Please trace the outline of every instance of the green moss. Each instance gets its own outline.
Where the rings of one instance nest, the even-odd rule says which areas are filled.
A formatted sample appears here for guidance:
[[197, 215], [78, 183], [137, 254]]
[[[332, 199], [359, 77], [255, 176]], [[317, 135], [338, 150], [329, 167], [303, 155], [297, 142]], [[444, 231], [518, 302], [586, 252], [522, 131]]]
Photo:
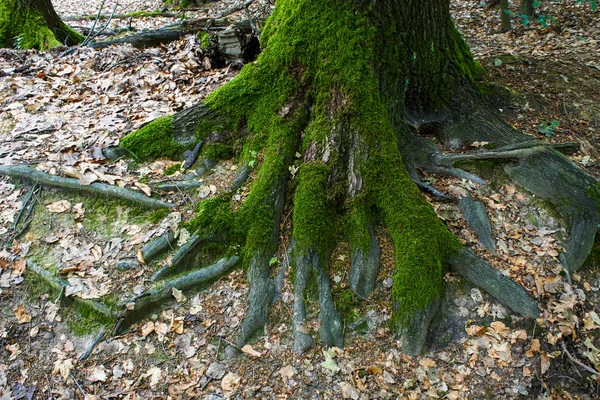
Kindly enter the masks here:
[[231, 208], [231, 204], [230, 199], [226, 196], [220, 196], [202, 201], [197, 208], [195, 217], [187, 223], [187, 229], [191, 232], [195, 232], [206, 235], [223, 234], [229, 234], [230, 236], [237, 237], [239, 232], [237, 222], [234, 214]]
[[150, 223], [155, 224], [161, 221], [169, 214], [169, 210], [167, 209], [158, 209], [160, 210], [155, 210], [150, 212], [147, 216], [146, 218]]
[[347, 323], [351, 323], [357, 320], [360, 316], [360, 310], [364, 303], [362, 299], [355, 295], [351, 289], [347, 288], [332, 291], [335, 308], [340, 315]]
[[371, 216], [372, 212], [366, 204], [364, 196], [359, 197], [361, 198], [353, 199], [346, 216], [346, 223], [345, 228], [350, 246], [351, 255], [357, 249], [361, 249], [365, 254], [369, 251], [371, 244], [371, 237], [369, 231], [369, 227], [371, 223]]
[[211, 35], [206, 32], [200, 31], [199, 31], [197, 35], [197, 38], [200, 44], [200, 49], [205, 50], [207, 50], [213, 43], [211, 39]]
[[129, 134], [120, 140], [120, 146], [135, 158], [139, 160], [162, 157], [171, 158], [181, 153], [185, 147], [174, 140], [172, 116], [167, 116], [158, 118], [140, 129]]
[[294, 198], [294, 223], [293, 234], [296, 244], [306, 249], [316, 248], [321, 254], [327, 254], [334, 242], [335, 232], [335, 214], [327, 197], [327, 177], [330, 169], [319, 161], [301, 166], [299, 174], [299, 179]]
[[82, 41], [83, 37], [65, 24], [61, 22], [55, 27], [50, 28], [47, 23], [42, 13], [36, 9], [24, 6], [19, 6], [15, 0], [3, 0], [0, 4], [0, 47], [13, 47], [23, 49], [30, 49], [34, 48], [42, 50], [46, 50], [62, 44], [73, 45]]
[[222, 143], [209, 143], [204, 145], [202, 151], [202, 156], [207, 159], [213, 161], [217, 161], [221, 160], [230, 159], [233, 155], [233, 147]]
[[164, 173], [165, 176], [169, 176], [174, 174], [181, 169], [181, 164], [179, 163], [172, 165], [169, 167], [165, 168]]

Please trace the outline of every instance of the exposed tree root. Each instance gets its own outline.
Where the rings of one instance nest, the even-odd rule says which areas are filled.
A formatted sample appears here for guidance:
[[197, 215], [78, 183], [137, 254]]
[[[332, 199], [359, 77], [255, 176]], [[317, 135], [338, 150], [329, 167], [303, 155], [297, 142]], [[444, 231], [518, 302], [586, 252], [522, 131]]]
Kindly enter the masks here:
[[349, 286], [357, 295], [363, 298], [367, 298], [374, 288], [379, 270], [381, 251], [376, 239], [373, 227], [373, 221], [369, 221], [366, 226], [361, 227], [368, 229], [369, 243], [368, 248], [365, 252], [357, 243], [350, 242], [351, 248], [351, 266], [349, 280]]
[[170, 249], [173, 249], [176, 244], [175, 234], [170, 230], [158, 238], [146, 244], [141, 250], [142, 255], [143, 259], [146, 263], [151, 261]]
[[221, 277], [235, 267], [239, 261], [239, 257], [235, 256], [228, 258], [223, 258], [219, 260], [214, 264], [178, 277], [164, 283], [152, 289], [131, 300], [127, 303], [128, 307], [119, 317], [124, 321], [120, 324], [119, 331], [124, 329], [136, 320], [142, 317], [149, 311], [157, 307], [164, 301], [172, 297], [172, 291], [175, 289], [183, 291], [198, 288], [202, 285], [212, 281]]
[[[172, 274], [178, 273], [190, 268], [192, 263], [191, 258], [193, 258], [197, 250], [197, 247], [203, 243], [221, 241], [225, 240], [223, 237], [216, 235], [210, 235], [206, 236], [195, 234], [189, 241], [180, 247], [174, 255], [170, 263], [170, 264], [164, 266], [156, 272], [155, 272], [151, 278], [152, 281], [156, 281]], [[162, 244], [165, 249], [170, 246], [169, 242]], [[171, 243], [175, 243], [173, 238]]]
[[451, 267], [453, 271], [487, 292], [493, 297], [508, 307], [515, 312], [526, 318], [538, 318], [541, 312], [536, 302], [523, 287], [513, 281], [500, 273], [497, 269], [485, 262], [478, 257], [468, 248], [461, 248], [457, 254], [447, 259], [446, 263]]
[[0, 167], [0, 175], [10, 176], [10, 177], [30, 180], [41, 185], [64, 188], [86, 193], [97, 194], [106, 197], [110, 197], [122, 199], [149, 208], [171, 208], [175, 205], [166, 202], [148, 197], [143, 194], [123, 188], [102, 183], [95, 182], [89, 185], [82, 185], [77, 179], [61, 177], [47, 174], [36, 170], [26, 165], [5, 165]]
[[[313, 343], [306, 313], [316, 296], [319, 309], [319, 335], [325, 346], [342, 346], [344, 325], [334, 306], [329, 279], [330, 252], [340, 240], [348, 240], [351, 260], [349, 287], [360, 297], [367, 297], [376, 285], [381, 253], [373, 232], [377, 223], [389, 230], [396, 254], [392, 290], [393, 324], [406, 353], [421, 353], [430, 321], [440, 305], [444, 263], [525, 318], [537, 318], [541, 311], [526, 290], [477, 257], [448, 231], [414, 183], [438, 198], [457, 201], [485, 247], [494, 252], [495, 245], [483, 203], [456, 199], [420, 182], [419, 169], [487, 184], [480, 170], [468, 172], [453, 164], [495, 159], [510, 179], [553, 206], [570, 222], [571, 236], [566, 246], [566, 269], [575, 271], [589, 252], [599, 217], [595, 207], [600, 196], [596, 184], [553, 148], [571, 150], [571, 145], [547, 145], [518, 134], [488, 108], [481, 105], [470, 79], [477, 69], [466, 50], [441, 74], [421, 71], [427, 77], [419, 82], [400, 62], [373, 67], [378, 57], [404, 57], [397, 54], [389, 55], [390, 43], [404, 40], [401, 26], [397, 25], [398, 37], [378, 29], [377, 40], [364, 30], [365, 20], [356, 21], [357, 12], [345, 2], [312, 2], [283, 0], [273, 17], [277, 23], [264, 27], [265, 50], [257, 62], [246, 66], [239, 75], [201, 103], [170, 117], [161, 118], [123, 139], [120, 144], [138, 158], [176, 156], [213, 134], [229, 145], [238, 144], [241, 167], [228, 192], [199, 204], [197, 217], [187, 225], [195, 231], [193, 240], [176, 254], [173, 264], [192, 255], [197, 240], [209, 234], [223, 234], [227, 243], [242, 245], [241, 257], [250, 283], [248, 306], [236, 343], [240, 347], [267, 322], [269, 306], [282, 283], [273, 284], [270, 260], [276, 251], [284, 204], [293, 205], [292, 262], [294, 286], [294, 309], [292, 319], [295, 352], [305, 352]], [[443, 104], [419, 104], [405, 111], [404, 105], [441, 95], [429, 80], [445, 74], [462, 76], [444, 83], [453, 97]], [[496, 150], [465, 154], [446, 154], [429, 136], [436, 133], [443, 148], [454, 150], [477, 141], [500, 147]], [[135, 310], [153, 305], [170, 296], [171, 284], [165, 284], [135, 301]], [[244, 184], [256, 166], [257, 170], [245, 202], [235, 205], [230, 195]], [[430, 54], [429, 47], [414, 52], [414, 58], [403, 60], [415, 67], [448, 61], [417, 59]], [[398, 4], [376, 2], [381, 18], [388, 18], [387, 11], [396, 10], [398, 19], [404, 17]], [[466, 47], [451, 28], [449, 46]], [[301, 7], [306, 23], [291, 17], [294, 7]], [[344, 51], [336, 50], [350, 38], [360, 38]], [[154, 142], [169, 145], [150, 148]]]
[[492, 232], [488, 214], [484, 205], [483, 202], [473, 200], [470, 196], [459, 198], [458, 203], [459, 207], [463, 213], [468, 224], [474, 230], [478, 237], [479, 243], [494, 254], [495, 254], [495, 242], [492, 236]]
[[[50, 273], [47, 269], [40, 266], [30, 260], [27, 260], [27, 269], [35, 274], [51, 287], [61, 292], [69, 285], [64, 281]], [[75, 296], [69, 296], [69, 300], [84, 307], [95, 311], [112, 320], [116, 320], [116, 314], [107, 306], [95, 300], [85, 299]]]

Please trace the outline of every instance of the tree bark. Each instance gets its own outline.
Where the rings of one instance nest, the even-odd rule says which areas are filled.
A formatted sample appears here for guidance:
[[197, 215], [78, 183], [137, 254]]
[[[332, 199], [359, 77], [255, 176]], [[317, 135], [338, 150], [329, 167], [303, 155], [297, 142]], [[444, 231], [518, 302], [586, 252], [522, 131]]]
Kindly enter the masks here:
[[60, 45], [73, 45], [82, 41], [83, 37], [63, 22], [54, 9], [51, 0], [3, 0], [0, 6], [0, 47], [12, 47], [24, 49], [36, 48], [43, 50]]

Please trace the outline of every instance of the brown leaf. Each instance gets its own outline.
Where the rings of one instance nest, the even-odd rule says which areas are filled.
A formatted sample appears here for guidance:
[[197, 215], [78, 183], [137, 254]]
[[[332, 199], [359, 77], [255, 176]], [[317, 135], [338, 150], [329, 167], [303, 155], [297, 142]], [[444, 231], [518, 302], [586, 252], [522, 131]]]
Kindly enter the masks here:
[[241, 348], [242, 351], [247, 354], [254, 357], [261, 357], [262, 355], [263, 354], [259, 352], [255, 350], [254, 350], [252, 346], [247, 344]]
[[71, 205], [69, 201], [65, 200], [60, 200], [46, 206], [46, 210], [47, 208], [50, 212], [57, 213], [62, 213], [70, 209]]
[[32, 318], [32, 315], [27, 313], [26, 308], [23, 306], [19, 306], [13, 310], [13, 312], [19, 324], [22, 324], [30, 322]]

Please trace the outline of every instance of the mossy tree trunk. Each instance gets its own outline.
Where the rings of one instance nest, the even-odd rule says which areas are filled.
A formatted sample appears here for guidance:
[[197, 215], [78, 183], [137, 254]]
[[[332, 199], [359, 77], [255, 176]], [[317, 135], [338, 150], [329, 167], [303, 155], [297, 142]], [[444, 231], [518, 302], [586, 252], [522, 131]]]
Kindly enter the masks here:
[[[291, 252], [295, 290], [293, 321], [295, 348], [299, 353], [312, 344], [304, 301], [308, 293], [318, 292], [320, 338], [328, 345], [342, 345], [344, 326], [334, 306], [328, 273], [330, 253], [340, 241], [349, 243], [351, 263], [349, 286], [358, 298], [366, 298], [374, 287], [379, 268], [380, 251], [372, 226], [383, 223], [394, 243], [396, 269], [392, 291], [393, 321], [406, 352], [415, 353], [421, 351], [429, 323], [439, 304], [444, 261], [457, 265], [473, 259], [447, 230], [413, 181], [418, 180], [417, 169], [444, 161], [439, 147], [455, 149], [478, 140], [508, 147], [524, 140], [481, 103], [473, 81], [482, 72], [450, 18], [448, 0], [278, 0], [273, 14], [262, 32], [262, 53], [256, 62], [246, 65], [236, 78], [216, 91], [202, 103], [171, 117], [164, 117], [125, 137], [120, 145], [139, 158], [169, 156], [201, 139], [218, 136], [226, 143], [208, 144], [205, 154], [216, 154], [215, 148], [230, 145], [238, 149], [239, 161], [258, 169], [245, 203], [232, 212], [231, 192], [203, 202], [188, 227], [199, 235], [226, 234], [230, 242], [242, 244], [243, 260], [251, 285], [248, 310], [239, 335], [239, 345], [266, 323], [273, 290], [269, 261], [277, 249], [282, 214], [287, 201], [294, 210]], [[497, 297], [525, 299], [522, 314], [534, 318], [540, 311], [522, 288], [512, 283]], [[458, 175], [456, 167], [444, 171]], [[436, 135], [439, 145], [427, 138]], [[499, 274], [494, 279], [508, 279]]]
[[50, 0], [2, 0], [0, 7], [0, 47], [11, 47], [25, 49], [35, 48], [45, 50], [62, 44], [73, 45], [82, 41], [83, 37], [63, 22], [57, 14]]

